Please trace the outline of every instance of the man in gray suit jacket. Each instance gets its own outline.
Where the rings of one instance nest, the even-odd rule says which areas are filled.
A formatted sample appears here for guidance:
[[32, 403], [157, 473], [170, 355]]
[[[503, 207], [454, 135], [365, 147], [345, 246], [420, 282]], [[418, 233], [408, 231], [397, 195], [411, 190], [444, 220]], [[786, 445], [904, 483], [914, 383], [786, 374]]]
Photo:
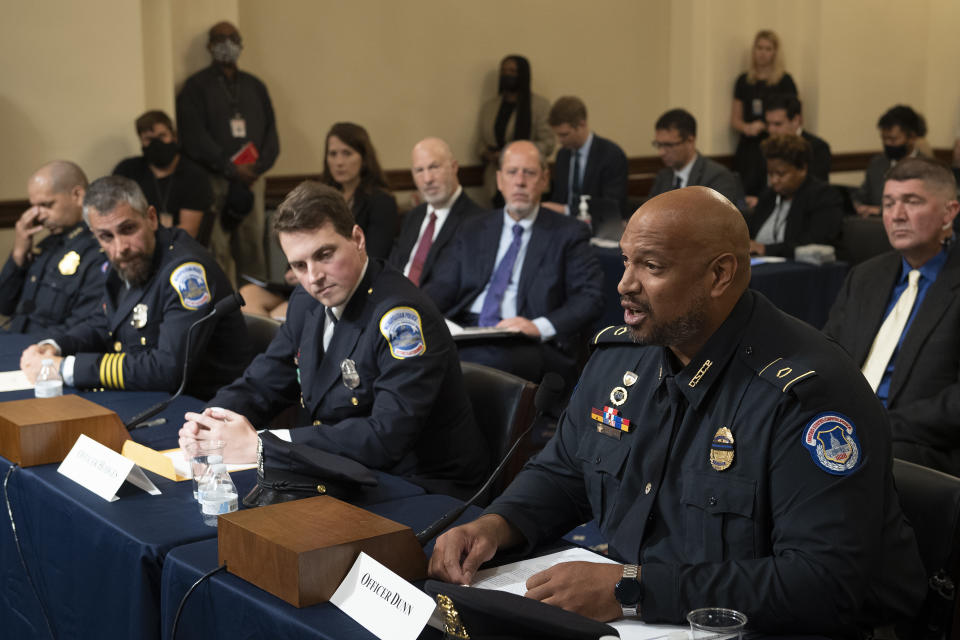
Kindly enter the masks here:
[[742, 185], [736, 174], [720, 164], [699, 154], [696, 148], [696, 119], [684, 109], [672, 109], [663, 114], [655, 123], [655, 137], [653, 144], [667, 168], [658, 172], [648, 197], [652, 197], [671, 190], [689, 186], [704, 186], [712, 188], [723, 195], [742, 211], [746, 208]]
[[883, 193], [883, 222], [894, 251], [875, 257], [851, 269], [823, 331], [838, 341], [862, 370], [889, 411], [895, 456], [960, 476], [960, 278], [960, 250], [953, 246], [952, 223], [960, 209], [953, 175], [947, 167], [927, 158], [902, 159], [888, 174]]

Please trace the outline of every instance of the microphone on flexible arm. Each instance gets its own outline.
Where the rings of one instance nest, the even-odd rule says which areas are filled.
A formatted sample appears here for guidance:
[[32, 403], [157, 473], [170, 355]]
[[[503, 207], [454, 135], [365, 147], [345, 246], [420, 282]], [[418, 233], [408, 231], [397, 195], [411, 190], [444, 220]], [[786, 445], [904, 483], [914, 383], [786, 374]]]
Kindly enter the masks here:
[[234, 292], [216, 303], [211, 311], [193, 323], [188, 329], [185, 342], [184, 365], [181, 383], [175, 393], [168, 399], [152, 406], [134, 417], [124, 425], [129, 431], [144, 426], [144, 422], [165, 409], [177, 398], [182, 394], [186, 384], [189, 370], [193, 332], [196, 327], [216, 316], [222, 316], [233, 312], [246, 304], [238, 291]]
[[546, 411], [560, 402], [565, 388], [565, 382], [559, 374], [550, 371], [544, 377], [535, 395], [534, 402], [536, 413], [530, 424], [525, 430], [514, 442], [506, 454], [480, 489], [467, 501], [448, 512], [417, 535], [417, 540], [422, 547], [461, 516], [463, 512], [485, 493], [493, 482], [498, 478], [509, 460], [513, 455], [521, 442], [529, 433], [534, 425]]

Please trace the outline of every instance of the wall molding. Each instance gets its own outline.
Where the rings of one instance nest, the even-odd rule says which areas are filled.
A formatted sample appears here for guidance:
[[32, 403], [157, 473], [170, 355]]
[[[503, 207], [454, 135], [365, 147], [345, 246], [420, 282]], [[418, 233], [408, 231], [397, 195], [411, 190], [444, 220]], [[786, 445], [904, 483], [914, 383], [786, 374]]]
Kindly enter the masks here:
[[[629, 183], [628, 192], [631, 197], [645, 197], [652, 185], [655, 175], [663, 166], [658, 156], [639, 156], [628, 158]], [[291, 174], [266, 178], [265, 197], [268, 209], [277, 206], [290, 190], [306, 179], [319, 180], [321, 174]], [[875, 150], [832, 154], [832, 172], [840, 172], [865, 170]], [[26, 199], [0, 200], [0, 228], [12, 228], [21, 214], [30, 206]], [[415, 186], [409, 169], [385, 170], [386, 177], [393, 191], [413, 191]], [[459, 175], [461, 184], [466, 187], [482, 187], [484, 168], [480, 165], [460, 166]], [[948, 163], [952, 162], [952, 148], [935, 149], [935, 156], [940, 160]], [[733, 155], [726, 154], [708, 157], [728, 167], [732, 167]]]

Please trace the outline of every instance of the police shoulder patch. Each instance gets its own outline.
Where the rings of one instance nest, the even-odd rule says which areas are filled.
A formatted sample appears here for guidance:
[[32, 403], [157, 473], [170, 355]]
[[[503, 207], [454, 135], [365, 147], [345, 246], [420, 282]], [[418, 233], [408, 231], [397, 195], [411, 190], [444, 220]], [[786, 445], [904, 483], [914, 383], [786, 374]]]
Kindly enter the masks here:
[[846, 417], [838, 413], [826, 412], [816, 416], [803, 428], [802, 441], [817, 466], [831, 474], [845, 476], [856, 470], [861, 460], [861, 448], [852, 422]]
[[426, 352], [426, 348], [421, 319], [418, 311], [410, 307], [394, 307], [385, 313], [380, 320], [379, 329], [388, 342], [392, 356], [397, 359], [404, 359], [419, 356]]
[[210, 302], [212, 298], [206, 281], [205, 268], [198, 262], [188, 262], [180, 265], [171, 273], [170, 282], [177, 292], [183, 307], [190, 310], [195, 310]]

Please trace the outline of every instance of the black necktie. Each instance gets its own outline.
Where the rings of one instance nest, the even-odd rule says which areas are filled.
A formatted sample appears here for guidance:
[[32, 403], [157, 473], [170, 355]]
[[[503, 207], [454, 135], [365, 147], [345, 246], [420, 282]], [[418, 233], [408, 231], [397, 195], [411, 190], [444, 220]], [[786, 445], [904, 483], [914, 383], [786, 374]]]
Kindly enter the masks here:
[[675, 178], [674, 189], [678, 189], [682, 188], [682, 178], [678, 175], [676, 175]]
[[581, 191], [580, 170], [580, 149], [573, 151], [574, 157], [571, 194], [570, 207], [571, 214], [575, 214], [578, 209]]

